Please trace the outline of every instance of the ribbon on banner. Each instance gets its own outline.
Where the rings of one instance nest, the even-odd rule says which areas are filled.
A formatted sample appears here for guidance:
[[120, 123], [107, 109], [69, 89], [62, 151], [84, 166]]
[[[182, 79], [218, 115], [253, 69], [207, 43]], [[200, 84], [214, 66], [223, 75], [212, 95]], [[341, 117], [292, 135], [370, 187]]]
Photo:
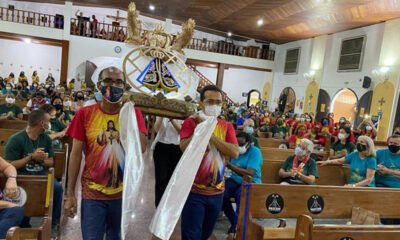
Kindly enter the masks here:
[[181, 158], [171, 178], [149, 227], [150, 231], [157, 237], [163, 240], [168, 240], [171, 236], [180, 216], [187, 198], [190, 192], [194, 180], [212, 134], [217, 123], [217, 118], [212, 117], [197, 125], [191, 141]]
[[140, 188], [142, 181], [144, 169], [144, 165], [140, 142], [139, 131], [137, 124], [137, 119], [133, 103], [130, 102], [125, 103], [120, 112], [119, 120], [120, 132], [120, 139], [125, 151], [125, 164], [123, 182], [122, 212], [121, 234], [123, 239], [129, 239], [127, 235], [129, 227], [136, 215], [135, 215]]

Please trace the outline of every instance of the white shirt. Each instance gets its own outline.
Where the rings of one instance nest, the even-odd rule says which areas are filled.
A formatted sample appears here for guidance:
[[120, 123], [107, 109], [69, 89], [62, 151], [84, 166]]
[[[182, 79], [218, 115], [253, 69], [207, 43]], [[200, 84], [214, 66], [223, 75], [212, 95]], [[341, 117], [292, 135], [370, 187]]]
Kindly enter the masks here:
[[[168, 118], [163, 118], [163, 120], [160, 126], [160, 128], [157, 134], [157, 140], [162, 143], [166, 144], [170, 144], [179, 145], [180, 143], [180, 137], [179, 133], [172, 124]], [[176, 119], [177, 123], [182, 124], [183, 121], [181, 120], [177, 120]]]

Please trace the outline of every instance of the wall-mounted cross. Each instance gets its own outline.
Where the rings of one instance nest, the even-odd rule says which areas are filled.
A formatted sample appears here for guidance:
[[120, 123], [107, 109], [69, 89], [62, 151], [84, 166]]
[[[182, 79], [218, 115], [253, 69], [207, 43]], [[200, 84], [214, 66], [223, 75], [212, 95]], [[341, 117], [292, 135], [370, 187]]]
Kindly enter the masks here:
[[378, 101], [380, 105], [381, 106], [386, 102], [383, 97]]

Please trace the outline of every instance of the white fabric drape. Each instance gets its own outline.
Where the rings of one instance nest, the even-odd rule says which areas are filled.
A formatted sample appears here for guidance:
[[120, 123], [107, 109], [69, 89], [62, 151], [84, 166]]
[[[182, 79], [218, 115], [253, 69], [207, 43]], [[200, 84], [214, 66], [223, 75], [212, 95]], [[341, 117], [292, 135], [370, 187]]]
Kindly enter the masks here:
[[144, 165], [137, 122], [136, 114], [134, 108], [134, 104], [131, 102], [127, 102], [121, 109], [119, 118], [120, 134], [120, 138], [125, 151], [125, 164], [123, 182], [122, 212], [121, 234], [123, 239], [133, 239], [126, 236], [127, 235], [129, 227], [136, 215], [138, 205], [137, 201], [139, 194], [139, 190], [142, 182], [144, 167]]
[[157, 237], [161, 239], [166, 240], [170, 238], [182, 212], [184, 205], [189, 194], [195, 177], [212, 134], [217, 123], [217, 120], [214, 116], [213, 118], [208, 118], [196, 127], [192, 140], [183, 154], [171, 178], [149, 227], [150, 231]]

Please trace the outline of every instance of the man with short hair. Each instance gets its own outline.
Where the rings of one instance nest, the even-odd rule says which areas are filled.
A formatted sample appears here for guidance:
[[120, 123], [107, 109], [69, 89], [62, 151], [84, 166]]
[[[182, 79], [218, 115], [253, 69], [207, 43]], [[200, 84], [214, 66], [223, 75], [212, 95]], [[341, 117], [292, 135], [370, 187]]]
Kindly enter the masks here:
[[[27, 175], [46, 175], [47, 173], [46, 168], [53, 167], [53, 160], [54, 152], [51, 139], [45, 132], [49, 130], [50, 122], [50, 115], [43, 110], [38, 109], [31, 112], [28, 119], [28, 125], [26, 129], [20, 131], [9, 138], [5, 147], [5, 159], [11, 163], [17, 170], [18, 174]], [[60, 183], [54, 180], [53, 216], [52, 221], [53, 230], [55, 230], [59, 222], [61, 214], [62, 194], [63, 191]]]
[[[377, 164], [378, 169], [375, 177], [376, 185], [377, 187], [381, 187], [400, 188], [400, 135], [395, 134], [388, 138], [388, 149], [381, 149], [377, 150], [376, 154]], [[382, 224], [400, 224], [400, 219], [381, 219]]]
[[[116, 67], [107, 67], [100, 72], [98, 81], [101, 83], [102, 101], [93, 105], [79, 108], [66, 133], [74, 139], [68, 169], [68, 189], [66, 201], [64, 207], [66, 214], [70, 217], [74, 217], [77, 210], [77, 201], [75, 193], [75, 187], [81, 164], [83, 150], [85, 154], [85, 166], [82, 174], [81, 229], [84, 240], [94, 240], [103, 239], [105, 234], [108, 240], [121, 239], [121, 231], [123, 176], [125, 161], [125, 152], [120, 141], [119, 122], [120, 111], [123, 105], [122, 99], [126, 85], [126, 80], [122, 71]], [[146, 141], [145, 136], [147, 132], [140, 109], [135, 108], [137, 122], [127, 124], [137, 124], [140, 134], [140, 142], [143, 153], [146, 148]]]
[[[214, 228], [217, 219], [222, 207], [224, 191], [224, 174], [226, 158], [237, 158], [239, 151], [234, 129], [231, 123], [221, 119], [219, 119], [209, 142], [209, 146], [204, 155], [193, 184], [192, 189], [187, 199], [181, 215], [181, 222], [182, 240], [205, 240], [210, 237]], [[187, 118], [182, 125], [180, 135], [180, 147], [183, 153], [192, 139], [196, 126], [207, 118], [212, 117], [218, 117], [221, 113], [222, 101], [222, 91], [216, 86], [210, 85], [203, 88], [200, 94], [200, 106], [202, 110], [197, 114], [192, 117]]]
[[12, 94], [7, 94], [5, 98], [6, 103], [1, 105], [0, 106], [0, 119], [6, 119], [13, 120], [18, 119], [22, 120], [23, 118], [23, 113], [21, 108], [15, 104], [15, 96]]

